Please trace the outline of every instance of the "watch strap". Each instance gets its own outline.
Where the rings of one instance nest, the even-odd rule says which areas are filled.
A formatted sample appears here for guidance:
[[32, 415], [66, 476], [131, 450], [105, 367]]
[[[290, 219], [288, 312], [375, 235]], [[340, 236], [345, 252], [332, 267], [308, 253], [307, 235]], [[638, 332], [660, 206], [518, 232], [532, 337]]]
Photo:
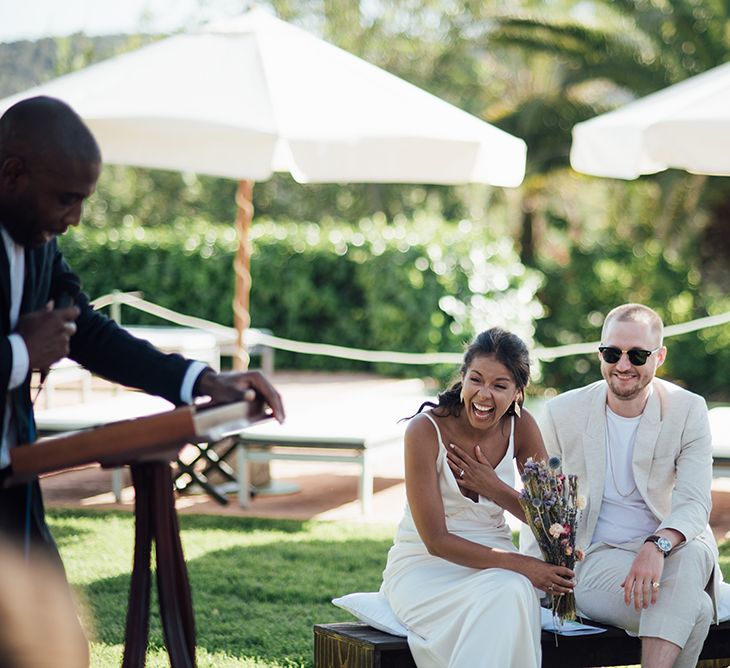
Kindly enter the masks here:
[[664, 548], [660, 546], [660, 542], [665, 542], [669, 543], [669, 540], [661, 536], [654, 534], [652, 534], [645, 539], [644, 543], [650, 542], [653, 543], [662, 554], [665, 559], [671, 551], [671, 542], [669, 549], [665, 550]]

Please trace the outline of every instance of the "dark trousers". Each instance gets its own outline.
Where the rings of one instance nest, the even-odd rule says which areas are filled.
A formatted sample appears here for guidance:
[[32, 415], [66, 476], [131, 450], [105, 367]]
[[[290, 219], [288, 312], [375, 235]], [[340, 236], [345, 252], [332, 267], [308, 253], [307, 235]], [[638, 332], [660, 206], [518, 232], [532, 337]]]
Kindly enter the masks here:
[[29, 483], [0, 488], [0, 535], [5, 542], [24, 552], [27, 548], [35, 555], [42, 556], [58, 567], [65, 576], [65, 571], [54, 539], [45, 521], [45, 514], [40, 487], [37, 480]]

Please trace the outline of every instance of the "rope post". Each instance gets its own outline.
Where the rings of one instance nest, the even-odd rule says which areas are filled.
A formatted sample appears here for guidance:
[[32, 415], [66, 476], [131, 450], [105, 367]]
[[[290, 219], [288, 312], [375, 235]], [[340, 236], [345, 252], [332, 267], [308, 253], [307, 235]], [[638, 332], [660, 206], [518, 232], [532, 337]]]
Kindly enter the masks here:
[[120, 297], [122, 293], [118, 290], [114, 290], [112, 293], [112, 301], [110, 307], [110, 316], [117, 324], [121, 324], [121, 303], [122, 301]]
[[[110, 316], [112, 320], [121, 325], [121, 307], [124, 300], [124, 294], [119, 290], [113, 290], [112, 295], [112, 300], [110, 304]], [[116, 467], [112, 469], [112, 491], [116, 503], [121, 503], [122, 499], [123, 477], [123, 471], [121, 467]], [[113, 387], [112, 393], [116, 396], [118, 392], [118, 387], [115, 383]]]
[[234, 324], [237, 339], [235, 354], [233, 360], [233, 368], [239, 371], [247, 369], [250, 359], [245, 346], [245, 331], [250, 327], [250, 315], [249, 311], [250, 301], [251, 276], [250, 271], [250, 257], [251, 253], [249, 235], [253, 214], [253, 180], [240, 180], [238, 186], [236, 196], [236, 202], [237, 212], [235, 222], [238, 240], [238, 247], [234, 263], [235, 289], [233, 306]]

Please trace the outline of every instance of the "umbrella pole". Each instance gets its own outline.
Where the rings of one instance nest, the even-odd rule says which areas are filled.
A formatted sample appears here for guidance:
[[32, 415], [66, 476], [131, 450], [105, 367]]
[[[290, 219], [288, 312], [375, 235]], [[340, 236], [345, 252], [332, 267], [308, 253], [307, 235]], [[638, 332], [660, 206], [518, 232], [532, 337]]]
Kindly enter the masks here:
[[[238, 249], [234, 260], [235, 292], [233, 307], [235, 328], [237, 336], [236, 350], [233, 360], [233, 369], [239, 371], [247, 370], [250, 359], [245, 346], [244, 335], [250, 324], [250, 290], [251, 286], [250, 261], [251, 252], [249, 234], [254, 211], [252, 198], [254, 181], [240, 179], [236, 194], [236, 203], [237, 211], [235, 224], [238, 241]], [[269, 462], [254, 463], [249, 463], [248, 479], [255, 487], [257, 494], [272, 484]]]
[[234, 261], [235, 291], [233, 304], [234, 324], [237, 335], [236, 349], [233, 361], [233, 369], [238, 370], [244, 370], [248, 368], [249, 356], [246, 351], [244, 338], [245, 332], [250, 325], [250, 316], [249, 312], [251, 280], [250, 267], [250, 248], [249, 233], [253, 215], [253, 204], [252, 200], [253, 186], [253, 180], [239, 180], [236, 196], [236, 206], [237, 210], [235, 224], [238, 241], [238, 248]]

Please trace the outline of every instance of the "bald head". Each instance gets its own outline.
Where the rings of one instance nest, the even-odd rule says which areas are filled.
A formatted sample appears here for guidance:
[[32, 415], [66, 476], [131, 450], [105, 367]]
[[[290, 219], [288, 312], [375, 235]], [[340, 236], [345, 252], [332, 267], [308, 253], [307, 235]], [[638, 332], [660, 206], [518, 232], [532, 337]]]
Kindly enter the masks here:
[[47, 97], [35, 97], [20, 102], [10, 108], [0, 118], [0, 223], [18, 245], [29, 247], [37, 247], [66, 232], [69, 227], [80, 224], [84, 201], [94, 192], [101, 167], [101, 158], [99, 148], [91, 132], [78, 115], [65, 102]]
[[44, 96], [38, 96], [21, 101], [9, 108], [0, 118], [0, 162], [12, 157], [19, 157], [32, 163], [53, 160], [67, 161], [72, 160], [93, 163], [101, 163], [101, 154], [97, 143], [90, 131], [78, 114], [67, 104], [57, 99]]
[[649, 326], [657, 341], [657, 345], [662, 345], [663, 335], [663, 322], [660, 316], [651, 308], [642, 304], [634, 303], [628, 303], [616, 307], [609, 312], [604, 321], [602, 331], [602, 341], [605, 337], [608, 329], [612, 322], [616, 321], [621, 322], [639, 322], [644, 323]]

